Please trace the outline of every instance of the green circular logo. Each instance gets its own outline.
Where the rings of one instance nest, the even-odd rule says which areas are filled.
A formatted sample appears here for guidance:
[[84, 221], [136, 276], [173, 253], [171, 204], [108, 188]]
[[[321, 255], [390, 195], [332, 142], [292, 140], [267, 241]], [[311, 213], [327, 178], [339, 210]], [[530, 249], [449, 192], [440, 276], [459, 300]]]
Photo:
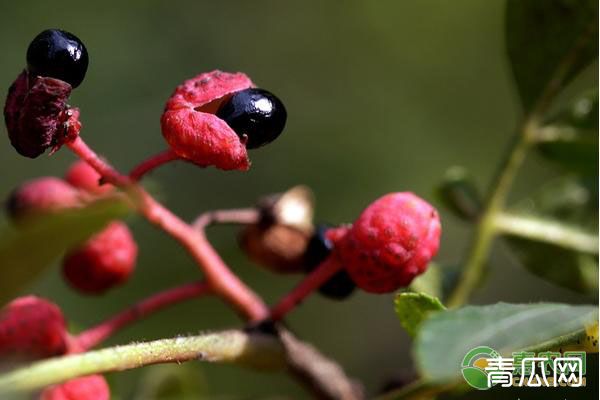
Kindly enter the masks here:
[[463, 359], [461, 366], [462, 370], [462, 374], [466, 382], [471, 386], [479, 390], [485, 390], [489, 389], [488, 382], [488, 372], [484, 369], [487, 365], [487, 359], [492, 358], [498, 358], [502, 356], [495, 350], [486, 346], [481, 346], [474, 348], [467, 353]]

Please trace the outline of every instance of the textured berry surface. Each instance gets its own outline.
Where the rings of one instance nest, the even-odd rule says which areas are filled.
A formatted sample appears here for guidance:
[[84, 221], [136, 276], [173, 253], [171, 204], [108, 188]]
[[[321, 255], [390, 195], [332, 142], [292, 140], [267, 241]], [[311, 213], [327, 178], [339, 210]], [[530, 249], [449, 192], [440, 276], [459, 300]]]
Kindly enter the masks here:
[[5, 122], [10, 141], [19, 154], [31, 158], [35, 158], [42, 154], [45, 150], [62, 142], [67, 134], [65, 124], [69, 118], [67, 100], [71, 92], [71, 86], [67, 83], [57, 79], [46, 77], [31, 77], [24, 71], [17, 78], [9, 89], [4, 109]]
[[21, 221], [36, 216], [43, 215], [69, 208], [80, 206], [80, 195], [78, 191], [66, 182], [58, 178], [52, 177], [43, 177], [25, 183], [11, 193], [7, 201], [7, 214], [15, 221]]
[[[337, 240], [347, 229], [345, 228], [337, 228], [333, 229], [325, 225], [319, 225], [311, 238], [306, 249], [304, 256], [305, 272], [311, 272], [322, 263], [325, 259], [331, 255], [334, 249], [334, 244]], [[346, 298], [354, 292], [356, 286], [348, 274], [347, 270], [342, 269], [334, 275], [319, 288], [319, 292], [326, 297], [341, 300]]]
[[286, 109], [280, 99], [271, 93], [263, 89], [254, 88], [250, 88], [235, 93], [227, 100], [223, 102], [216, 115], [223, 120], [237, 133], [239, 137], [246, 140], [246, 148], [251, 149], [258, 148], [271, 142], [277, 138], [282, 132], [286, 123], [287, 115]]
[[110, 400], [110, 390], [105, 378], [101, 375], [90, 375], [84, 377], [72, 379], [59, 385], [52, 386], [44, 390], [40, 396], [40, 400]]
[[106, 194], [114, 190], [114, 186], [107, 184], [100, 184], [101, 175], [85, 161], [80, 160], [73, 163], [68, 170], [65, 176], [65, 180], [70, 184], [76, 188], [86, 191], [90, 193], [99, 195]]
[[62, 313], [58, 306], [44, 299], [32, 295], [15, 299], [0, 310], [0, 359], [12, 358], [19, 359], [35, 359], [48, 357], [65, 353], [67, 349], [67, 334], [65, 321]]
[[134, 270], [137, 257], [137, 245], [127, 225], [119, 221], [114, 221], [105, 228], [82, 245], [68, 253], [63, 260], [63, 275], [70, 285], [84, 293], [99, 294], [115, 286], [123, 283], [127, 280]]
[[220, 169], [227, 170], [245, 170], [249, 169], [250, 164], [245, 146], [235, 132], [221, 119], [217, 117], [214, 113], [224, 99], [233, 93], [253, 86], [251, 80], [245, 75], [241, 73], [229, 73], [218, 71], [213, 71], [208, 73], [201, 74], [185, 82], [177, 88], [166, 104], [164, 113], [161, 118], [161, 128], [163, 136], [171, 148], [178, 156], [201, 166], [215, 166]]
[[88, 54], [84, 45], [81, 40], [71, 33], [56, 29], [49, 29], [40, 33], [33, 39], [28, 48], [26, 57], [29, 71], [32, 76], [52, 77], [67, 82], [74, 88], [80, 85], [84, 78], [88, 67]]
[[230, 73], [217, 70], [208, 72], [203, 73], [185, 81], [177, 87], [172, 95], [168, 100], [165, 109], [175, 109], [189, 107], [201, 110], [205, 112], [215, 112], [221, 101], [231, 94], [255, 86], [248, 76], [242, 73]]
[[366, 208], [339, 244], [339, 255], [346, 269], [357, 286], [368, 292], [379, 293], [390, 292], [406, 286], [418, 275], [424, 272], [431, 258], [437, 253], [441, 231], [441, 227], [437, 211], [430, 204], [411, 193], [403, 192], [385, 195]]

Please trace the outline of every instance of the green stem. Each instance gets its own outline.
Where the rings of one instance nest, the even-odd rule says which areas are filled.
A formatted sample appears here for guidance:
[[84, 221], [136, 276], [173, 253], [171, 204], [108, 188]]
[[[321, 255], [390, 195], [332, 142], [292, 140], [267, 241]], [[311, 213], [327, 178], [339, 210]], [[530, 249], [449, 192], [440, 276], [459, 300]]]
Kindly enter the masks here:
[[497, 230], [502, 233], [546, 243], [573, 250], [583, 252], [594, 254], [598, 254], [598, 236], [591, 234], [580, 229], [556, 222], [534, 217], [528, 216], [515, 215], [507, 212], [501, 212], [495, 216], [495, 225]]
[[586, 329], [583, 328], [568, 334], [554, 338], [542, 343], [535, 345], [530, 346], [521, 350], [522, 351], [532, 352], [537, 353], [550, 350], [558, 351], [564, 347], [576, 344], [578, 345], [583, 342], [587, 335]]
[[503, 207], [515, 177], [526, 156], [529, 145], [530, 132], [535, 129], [535, 123], [531, 122], [524, 125], [523, 131], [518, 134], [505, 159], [501, 165], [498, 173], [492, 184], [492, 190], [484, 205], [483, 213], [474, 235], [459, 282], [447, 300], [448, 307], [457, 307], [465, 303], [481, 279], [486, 259], [488, 255], [496, 233], [494, 220], [496, 215]]
[[593, 35], [595, 24], [591, 24], [561, 61], [555, 70], [551, 79], [547, 84], [529, 115], [524, 118], [521, 130], [516, 136], [505, 160], [501, 165], [498, 173], [492, 184], [492, 189], [484, 207], [483, 213], [471, 243], [460, 280], [449, 297], [447, 303], [448, 307], [457, 307], [465, 303], [480, 281], [483, 272], [484, 266], [496, 233], [494, 222], [495, 215], [502, 210], [518, 169], [522, 164], [531, 145], [535, 143], [541, 125], [540, 120], [548, 109], [577, 60], [582, 50]]
[[159, 340], [113, 347], [86, 353], [61, 357], [45, 360], [0, 376], [0, 393], [14, 393], [32, 391], [77, 377], [92, 374], [126, 370], [159, 363], [179, 363], [192, 360], [241, 364], [259, 368], [283, 369], [285, 365], [285, 357], [283, 347], [276, 337], [268, 335], [250, 334], [235, 330], [230, 330], [217, 333], [211, 333], [194, 336]]

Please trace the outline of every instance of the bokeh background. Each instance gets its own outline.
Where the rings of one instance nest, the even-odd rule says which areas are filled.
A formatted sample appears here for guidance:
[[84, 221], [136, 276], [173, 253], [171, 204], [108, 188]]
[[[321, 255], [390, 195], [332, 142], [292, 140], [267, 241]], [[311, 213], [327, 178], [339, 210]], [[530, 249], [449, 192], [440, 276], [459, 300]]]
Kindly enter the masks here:
[[[471, 170], [477, 183], [485, 189], [521, 114], [504, 48], [503, 33], [504, 0], [351, 1], [174, 1], [143, 0], [90, 2], [72, 1], [38, 2], [24, 0], [0, 3], [0, 92], [4, 93], [24, 65], [25, 49], [32, 38], [41, 30], [55, 26], [75, 33], [85, 42], [91, 57], [86, 81], [73, 94], [71, 103], [81, 107], [85, 141], [124, 171], [165, 146], [158, 124], [164, 102], [178, 83], [201, 72], [214, 69], [246, 72], [259, 85], [277, 94], [286, 104], [289, 116], [286, 132], [272, 145], [252, 152], [253, 168], [246, 173], [202, 169], [183, 163], [171, 164], [153, 173], [147, 185], [178, 214], [189, 220], [204, 210], [248, 206], [263, 194], [281, 191], [300, 183], [309, 185], [317, 196], [317, 220], [332, 223], [350, 222], [374, 198], [391, 191], [412, 191], [438, 205], [433, 189], [449, 166], [461, 165]], [[291, 328], [340, 362], [350, 375], [361, 378], [370, 394], [376, 394], [388, 379], [411, 370], [410, 341], [395, 317], [391, 295], [377, 296], [358, 293], [341, 304], [314, 296], [288, 318]], [[141, 248], [136, 274], [129, 283], [103, 297], [83, 297], [73, 292], [61, 281], [57, 262], [26, 291], [49, 297], [61, 305], [76, 328], [87, 327], [151, 292], [200, 277], [196, 267], [176, 243], [138, 217], [129, 221]], [[540, 301], [590, 302], [596, 300], [556, 287], [527, 273], [501, 243], [494, 250], [485, 284], [472, 299], [476, 303]], [[189, 363], [184, 366], [208, 398], [302, 398], [307, 395], [283, 374], [263, 373], [226, 366]], [[203, 298], [175, 307], [122, 332], [109, 342], [115, 344], [240, 325], [234, 314], [217, 300]], [[251, 264], [237, 248], [235, 228], [212, 228], [209, 237], [231, 267], [270, 302], [274, 301], [294, 285], [298, 278], [275, 276]], [[0, 137], [0, 198], [21, 182], [40, 175], [62, 175], [74, 158], [67, 150], [32, 161], [16, 155], [4, 132]], [[445, 266], [459, 266], [472, 230], [441, 208], [444, 232], [438, 261]], [[117, 398], [133, 398], [150, 374], [166, 367], [157, 366], [108, 376]], [[532, 155], [515, 187], [515, 196], [558, 172]], [[575, 86], [598, 82], [595, 71], [590, 71]]]

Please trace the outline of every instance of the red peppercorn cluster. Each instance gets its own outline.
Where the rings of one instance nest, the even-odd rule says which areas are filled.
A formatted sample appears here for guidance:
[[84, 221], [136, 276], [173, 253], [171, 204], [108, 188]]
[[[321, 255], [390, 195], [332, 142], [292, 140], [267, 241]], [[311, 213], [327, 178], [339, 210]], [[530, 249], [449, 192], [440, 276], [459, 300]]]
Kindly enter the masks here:
[[[68, 252], [63, 261], [63, 276], [72, 287], [83, 293], [92, 294], [100, 294], [127, 281], [134, 270], [137, 257], [137, 245], [127, 225], [120, 221], [113, 221], [102, 230], [77, 247]], [[18, 224], [22, 224], [37, 217], [68, 209], [77, 208], [99, 197], [109, 194], [116, 189], [111, 185], [102, 185], [100, 175], [84, 161], [77, 161], [68, 170], [64, 180], [54, 177], [43, 177], [23, 184], [12, 193], [7, 202], [7, 211], [10, 218]]]
[[[66, 321], [59, 307], [48, 300], [33, 296], [26, 296], [15, 299], [0, 310], [0, 359], [4, 361], [17, 362], [36, 360], [81, 351], [68, 333]], [[136, 263], [137, 245], [126, 224], [120, 221], [113, 221], [101, 231], [67, 253], [63, 261], [63, 276], [72, 287], [85, 294], [100, 294], [124, 282], [131, 276]], [[68, 169], [64, 180], [56, 177], [42, 177], [25, 183], [12, 192], [7, 202], [8, 217], [19, 227], [26, 225], [38, 217], [84, 206], [88, 202], [110, 194], [116, 189], [110, 185], [102, 185], [99, 174], [85, 162], [77, 161]], [[41, 400], [108, 400], [110, 396], [109, 386], [102, 375], [93, 375], [78, 378], [44, 389], [40, 396]]]
[[[405, 287], [425, 269], [438, 250], [441, 228], [438, 214], [432, 206], [412, 193], [392, 193], [379, 198], [365, 209], [353, 224], [337, 226], [313, 226], [313, 197], [307, 188], [297, 187], [281, 195], [271, 196], [252, 208], [241, 223], [240, 244], [251, 259], [277, 273], [297, 273], [306, 275], [302, 283], [277, 306], [269, 310], [260, 298], [230, 271], [202, 236], [159, 204], [137, 182], [145, 172], [167, 161], [181, 159], [203, 167], [214, 166], [220, 169], [246, 171], [251, 166], [247, 151], [272, 142], [282, 133], [288, 114], [281, 100], [266, 90], [257, 88], [246, 74], [216, 71], [200, 74], [178, 86], [167, 102], [160, 121], [162, 133], [169, 147], [162, 155], [142, 163], [127, 176], [120, 174], [88, 148], [79, 137], [79, 110], [66, 105], [69, 95], [84, 79], [88, 62], [87, 50], [80, 40], [68, 32], [53, 29], [42, 32], [34, 39], [27, 53], [27, 69], [20, 74], [9, 90], [4, 112], [10, 142], [20, 154], [34, 159], [50, 147], [55, 151], [64, 143], [82, 159], [71, 166], [63, 178], [45, 177], [26, 182], [13, 192], [7, 202], [8, 215], [19, 229], [39, 217], [85, 206], [98, 199], [114, 195], [117, 186], [124, 190], [122, 194], [142, 203], [138, 211], [180, 241], [203, 269], [208, 279], [201, 286], [160, 294], [146, 302], [143, 310], [136, 308], [114, 320], [110, 328], [178, 299], [209, 292], [226, 300], [254, 322], [270, 317], [274, 320], [281, 317], [315, 289], [327, 297], [339, 300], [347, 298], [358, 288], [370, 293], [386, 293]], [[69, 336], [61, 310], [53, 303], [33, 295], [13, 300], [0, 311], [0, 357], [29, 360], [82, 351], [95, 340]], [[75, 289], [86, 294], [101, 294], [127, 281], [134, 271], [138, 248], [132, 233], [123, 221], [111, 221], [103, 229], [67, 252], [63, 259], [63, 278]], [[40, 396], [46, 400], [101, 400], [110, 398], [108, 386], [103, 376], [91, 375], [46, 388]]]
[[[63, 313], [57, 305], [47, 300], [34, 296], [24, 296], [12, 301], [0, 310], [0, 360], [14, 362], [29, 361], [67, 354], [77, 350], [70, 338]], [[100, 375], [93, 375], [85, 377], [73, 379], [45, 389], [40, 396], [40, 400], [107, 400], [111, 397], [109, 387], [104, 377]]]

